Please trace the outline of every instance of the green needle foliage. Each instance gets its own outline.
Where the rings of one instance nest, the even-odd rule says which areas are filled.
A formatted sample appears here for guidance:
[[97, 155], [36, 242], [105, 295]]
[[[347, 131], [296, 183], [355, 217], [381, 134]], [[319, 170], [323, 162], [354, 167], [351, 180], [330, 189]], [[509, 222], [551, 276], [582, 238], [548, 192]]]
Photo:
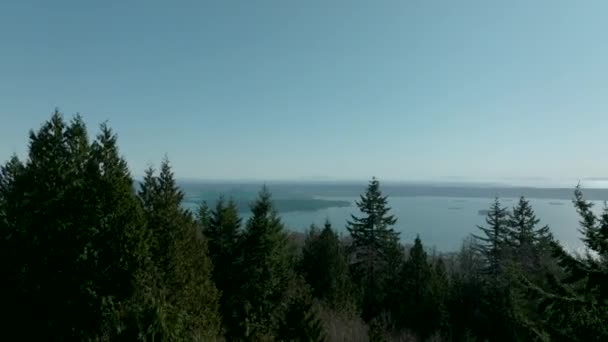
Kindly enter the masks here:
[[238, 330], [231, 332], [237, 337], [250, 340], [267, 339], [277, 331], [281, 318], [284, 313], [284, 303], [286, 302], [288, 285], [293, 273], [290, 268], [290, 257], [288, 253], [287, 238], [282, 222], [274, 210], [269, 190], [265, 187], [260, 191], [259, 196], [252, 205], [252, 215], [247, 222], [240, 247], [239, 272], [240, 277], [237, 283], [241, 286], [236, 300], [241, 306], [232, 319], [240, 325]]
[[218, 292], [211, 278], [211, 262], [207, 254], [207, 246], [191, 213], [182, 209], [181, 204], [184, 195], [177, 187], [169, 162], [165, 159], [161, 165], [159, 176], [154, 175], [154, 169], [148, 169], [139, 193], [144, 209], [146, 225], [151, 237], [150, 247], [156, 279], [156, 288], [159, 299], [158, 310], [163, 314], [159, 318], [157, 334], [165, 340], [172, 341], [193, 340], [203, 338], [213, 338], [220, 333], [220, 317], [218, 311]]
[[553, 248], [557, 261], [565, 276], [560, 278], [553, 276], [549, 278], [549, 289], [544, 289], [536, 284], [528, 282], [529, 289], [533, 298], [540, 296], [540, 309], [543, 314], [545, 322], [545, 328], [551, 339], [557, 341], [604, 341], [608, 339], [608, 281], [608, 207], [598, 216], [592, 212], [593, 203], [584, 199], [580, 186], [576, 186], [575, 193], [574, 205], [581, 218], [580, 222], [582, 239], [588, 249], [585, 255], [577, 256], [568, 252], [557, 242], [553, 242]]
[[401, 291], [398, 298], [399, 306], [395, 316], [400, 327], [408, 329], [424, 340], [441, 329], [446, 330], [448, 325], [447, 311], [445, 304], [448, 291], [448, 283], [443, 263], [440, 259], [436, 265], [431, 264], [419, 237], [417, 237], [414, 244], [409, 253], [409, 258], [404, 264], [400, 276]]
[[351, 214], [351, 220], [347, 222], [347, 228], [352, 238], [351, 250], [352, 254], [352, 271], [355, 280], [363, 292], [362, 305], [363, 318], [368, 321], [380, 314], [386, 291], [386, 277], [392, 270], [387, 269], [390, 254], [398, 243], [399, 235], [392, 227], [398, 221], [393, 215], [389, 215], [388, 197], [382, 194], [379, 181], [374, 177], [369, 183], [366, 193], [360, 197], [356, 204], [363, 215], [359, 217]]
[[529, 277], [535, 276], [542, 271], [541, 266], [543, 255], [549, 247], [553, 239], [548, 226], [537, 227], [540, 221], [536, 216], [529, 202], [523, 196], [508, 216], [507, 241], [514, 260], [519, 268]]
[[14, 156], [2, 169], [0, 181], [1, 228], [2, 236], [0, 240], [5, 272], [9, 275], [5, 281], [10, 295], [2, 310], [7, 314], [4, 332], [24, 340], [34, 340], [38, 337], [54, 340], [84, 340], [111, 337], [115, 339], [126, 333], [125, 322], [139, 316], [141, 307], [132, 303], [141, 284], [137, 278], [144, 270], [147, 253], [147, 243], [142, 214], [133, 189], [133, 183], [125, 162], [119, 155], [115, 136], [107, 126], [103, 125], [97, 138], [91, 143], [84, 123], [79, 115], [67, 124], [56, 110], [51, 118], [36, 132], [31, 132], [28, 158], [23, 163]]
[[251, 217], [243, 224], [236, 202], [220, 198], [211, 209], [203, 202], [195, 215], [184, 208], [184, 194], [179, 188], [167, 158], [157, 171], [148, 168], [138, 190], [118, 149], [117, 135], [104, 123], [92, 139], [80, 115], [67, 122], [57, 110], [39, 129], [30, 133], [26, 158], [11, 157], [0, 168], [0, 262], [4, 287], [0, 321], [6, 339], [68, 341], [368, 341], [608, 341], [608, 206], [598, 213], [583, 196], [580, 186], [575, 189], [573, 204], [580, 217], [579, 231], [586, 250], [582, 255], [565, 250], [536, 215], [530, 202], [522, 196], [510, 212], [496, 198], [488, 212], [485, 226], [478, 226], [478, 234], [469, 237], [458, 252], [428, 255], [419, 236], [409, 250], [401, 244], [387, 196], [382, 194], [379, 181], [373, 177], [357, 204], [361, 216], [352, 215], [346, 226], [351, 239], [343, 242], [328, 221], [321, 230], [313, 225], [304, 236], [294, 231], [288, 235], [265, 186], [251, 205]]
[[486, 219], [486, 227], [480, 226], [476, 227], [481, 231], [481, 235], [473, 235], [476, 241], [475, 248], [482, 257], [486, 264], [485, 271], [489, 276], [495, 279], [501, 275], [503, 271], [503, 267], [502, 262], [505, 252], [504, 248], [506, 243], [508, 231], [508, 212], [506, 208], [502, 207], [497, 197], [490, 207]]
[[202, 226], [204, 234], [208, 240], [209, 252], [214, 267], [213, 272], [213, 279], [217, 287], [221, 291], [220, 308], [220, 312], [224, 318], [225, 330], [228, 331], [234, 326], [238, 326], [238, 322], [231, 322], [230, 319], [236, 311], [239, 304], [233, 300], [239, 295], [239, 282], [238, 273], [240, 272], [239, 265], [240, 248], [242, 236], [241, 219], [235, 202], [230, 199], [227, 203], [222, 196], [217, 202], [215, 207], [212, 211], [207, 208], [206, 203], [201, 204], [199, 208], [199, 222]]
[[327, 220], [321, 232], [313, 225], [307, 235], [302, 252], [302, 257], [299, 268], [306, 281], [311, 287], [313, 292], [313, 296], [323, 302], [332, 309], [338, 311], [348, 311], [354, 309], [353, 292], [353, 286], [350, 278], [346, 256], [344, 249], [338, 235], [332, 228], [331, 223]]

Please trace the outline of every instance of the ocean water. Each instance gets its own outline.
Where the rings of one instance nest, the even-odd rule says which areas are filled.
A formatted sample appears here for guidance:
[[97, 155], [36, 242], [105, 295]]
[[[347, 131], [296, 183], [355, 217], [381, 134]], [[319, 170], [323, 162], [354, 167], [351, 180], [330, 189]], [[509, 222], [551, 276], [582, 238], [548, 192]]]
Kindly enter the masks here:
[[[425, 245], [443, 252], [458, 250], [462, 244], [463, 239], [472, 233], [478, 233], [476, 226], [485, 224], [485, 216], [479, 215], [479, 210], [487, 209], [494, 200], [490, 198], [419, 197], [390, 197], [389, 201], [393, 213], [398, 219], [395, 229], [400, 232], [401, 238], [404, 243], [412, 243], [418, 234]], [[570, 250], [580, 251], [582, 247], [578, 230], [578, 222], [579, 218], [571, 202], [566, 200], [529, 199], [537, 216], [541, 221], [539, 225], [549, 225], [555, 237]], [[281, 216], [286, 226], [293, 230], [301, 231], [309, 227], [311, 223], [322, 224], [327, 217], [338, 231], [347, 234], [345, 225], [351, 214], [359, 215], [358, 210], [354, 205], [355, 197], [335, 197], [331, 199], [350, 200], [354, 206], [341, 208], [331, 208], [310, 212], [297, 212], [283, 213]], [[504, 206], [513, 207], [519, 199], [514, 198], [502, 198], [502, 202]], [[595, 201], [595, 210], [602, 209], [602, 203]]]
[[[412, 243], [418, 234], [426, 246], [444, 252], [455, 251], [459, 249], [464, 239], [472, 233], [478, 233], [476, 226], [485, 224], [485, 216], [479, 214], [479, 210], [488, 209], [494, 198], [416, 196], [393, 196], [388, 199], [393, 213], [398, 220], [394, 228], [399, 232], [403, 243]], [[570, 250], [581, 252], [583, 245], [580, 240], [579, 225], [579, 218], [570, 200], [562, 199], [529, 199], [540, 221], [540, 225], [549, 225], [555, 237]], [[347, 201], [353, 204], [349, 207], [333, 207], [312, 211], [296, 211], [279, 213], [287, 229], [294, 231], [304, 231], [312, 224], [322, 225], [328, 218], [335, 229], [342, 234], [348, 234], [345, 227], [347, 220], [351, 218], [351, 214], [360, 215], [358, 209], [354, 204], [358, 197], [350, 196], [318, 196], [314, 198]], [[517, 202], [518, 198], [501, 198], [502, 205], [512, 208]], [[603, 202], [593, 200], [595, 204], [595, 210], [599, 212], [603, 206]], [[241, 214], [245, 220], [250, 215], [246, 212]]]
[[[549, 225], [553, 234], [564, 246], [573, 251], [582, 251], [579, 229], [579, 218], [572, 204], [573, 192], [576, 181], [562, 184], [548, 184], [556, 187], [533, 187], [537, 184], [491, 185], [484, 183], [456, 183], [452, 184], [426, 183], [382, 183], [383, 193], [389, 195], [389, 204], [398, 220], [395, 229], [400, 232], [402, 243], [412, 243], [418, 234], [426, 246], [443, 252], [456, 251], [470, 234], [479, 232], [476, 226], [485, 224], [485, 215], [480, 215], [479, 211], [488, 209], [495, 196], [499, 197], [504, 207], [512, 208], [522, 195], [530, 201], [541, 225]], [[277, 182], [266, 184], [279, 208], [285, 211], [279, 213], [286, 227], [293, 231], [304, 231], [312, 224], [322, 225], [326, 219], [330, 220], [335, 230], [343, 234], [348, 234], [345, 227], [352, 214], [361, 215], [354, 203], [366, 189], [366, 182]], [[184, 206], [192, 210], [203, 200], [211, 202], [221, 194], [236, 200], [245, 220], [249, 216], [248, 204], [255, 199], [263, 183], [214, 182], [184, 182], [180, 184], [186, 195]], [[603, 207], [603, 200], [608, 200], [608, 190], [606, 180], [582, 183], [584, 197], [595, 203], [594, 210], [599, 214]], [[333, 203], [318, 200], [338, 201]]]

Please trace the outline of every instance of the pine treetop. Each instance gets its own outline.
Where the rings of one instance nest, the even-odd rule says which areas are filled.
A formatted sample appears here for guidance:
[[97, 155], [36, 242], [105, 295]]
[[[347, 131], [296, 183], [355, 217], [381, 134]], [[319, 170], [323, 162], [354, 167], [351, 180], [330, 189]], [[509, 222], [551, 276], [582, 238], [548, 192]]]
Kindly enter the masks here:
[[361, 248], [372, 249], [382, 253], [387, 244], [398, 240], [399, 234], [392, 227], [397, 221], [396, 216], [388, 214], [391, 209], [388, 205], [388, 196], [382, 194], [379, 181], [374, 177], [369, 183], [365, 194], [361, 195], [359, 201], [355, 201], [357, 206], [364, 215], [360, 217], [351, 214], [351, 220], [347, 221], [347, 228], [353, 239], [354, 248]]
[[487, 227], [477, 226], [483, 235], [472, 234], [475, 240], [474, 249], [483, 257], [486, 264], [486, 271], [496, 276], [500, 270], [501, 258], [503, 249], [507, 242], [508, 226], [508, 210], [502, 206], [499, 199], [495, 198], [494, 202], [491, 205], [486, 218]]
[[507, 222], [508, 227], [506, 237], [507, 242], [512, 246], [516, 248], [519, 248], [525, 245], [532, 246], [546, 245], [552, 238], [547, 225], [539, 227], [536, 227], [540, 222], [528, 200], [521, 196], [518, 203], [515, 207], [514, 205], [512, 212], [508, 213]]

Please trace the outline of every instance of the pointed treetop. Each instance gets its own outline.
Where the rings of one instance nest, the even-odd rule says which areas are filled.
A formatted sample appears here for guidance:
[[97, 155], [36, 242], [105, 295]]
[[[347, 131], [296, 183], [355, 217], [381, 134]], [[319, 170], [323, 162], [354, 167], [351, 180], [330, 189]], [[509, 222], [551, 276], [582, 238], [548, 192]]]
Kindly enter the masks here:
[[330, 218], [326, 218], [324, 224], [324, 230], [332, 230], [332, 225], [329, 219]]
[[204, 228], [205, 228], [209, 227], [210, 221], [211, 211], [206, 201], [202, 201], [199, 206], [198, 208], [196, 217], [199, 224]]
[[9, 160], [5, 164], [0, 167], [0, 192], [8, 191], [8, 188], [13, 184], [16, 177], [22, 171], [24, 167], [22, 163], [19, 159], [16, 154], [13, 154]]
[[272, 202], [272, 197], [268, 187], [264, 184], [259, 192], [256, 200], [252, 203], [251, 208], [253, 216], [264, 214], [274, 214], [274, 208]]
[[411, 259], [415, 259], [417, 258], [426, 260], [426, 253], [424, 250], [424, 248], [420, 238], [419, 235], [417, 235], [414, 242], [414, 246], [410, 249], [410, 257]]

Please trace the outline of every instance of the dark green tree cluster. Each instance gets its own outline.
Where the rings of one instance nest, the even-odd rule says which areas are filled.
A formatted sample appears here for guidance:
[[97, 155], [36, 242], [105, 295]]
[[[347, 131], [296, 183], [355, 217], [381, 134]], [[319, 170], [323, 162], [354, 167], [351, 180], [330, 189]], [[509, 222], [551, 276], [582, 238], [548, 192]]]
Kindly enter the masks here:
[[181, 209], [181, 193], [175, 185], [168, 163], [163, 163], [160, 176], [156, 177], [149, 172], [138, 194], [126, 163], [119, 154], [116, 136], [103, 124], [96, 138], [90, 142], [83, 120], [78, 116], [67, 124], [58, 111], [38, 131], [30, 133], [29, 155], [24, 162], [13, 156], [2, 168], [0, 179], [0, 248], [5, 272], [6, 299], [3, 303], [3, 332], [24, 340], [188, 340], [218, 334], [217, 292], [210, 278], [211, 265], [206, 255], [206, 247], [190, 215]]
[[307, 283], [311, 286], [313, 295], [334, 310], [353, 310], [355, 305], [353, 297], [355, 295], [351, 278], [349, 272], [346, 251], [336, 231], [332, 229], [331, 223], [327, 220], [321, 231], [313, 224], [307, 234], [302, 253], [299, 269]]
[[42, 338], [62, 340], [121, 335], [123, 330], [122, 321], [139, 319], [142, 307], [133, 302], [143, 280], [140, 275], [145, 266], [148, 252], [144, 217], [133, 189], [133, 182], [123, 159], [119, 156], [115, 137], [107, 126], [102, 125], [100, 134], [90, 143], [84, 123], [79, 115], [67, 124], [57, 111], [37, 132], [30, 132], [29, 154], [25, 162], [13, 157], [2, 169], [0, 181], [1, 251], [5, 275], [4, 333], [26, 340]]
[[363, 215], [359, 217], [353, 215], [347, 226], [352, 240], [349, 251], [351, 276], [360, 290], [360, 309], [364, 320], [370, 322], [373, 339], [386, 339], [386, 335], [377, 330], [410, 331], [421, 339], [426, 339], [434, 335], [449, 335], [449, 315], [447, 305], [449, 290], [449, 282], [443, 259], [431, 260], [424, 249], [420, 239], [416, 238], [407, 258], [400, 243], [398, 234], [392, 227], [396, 222], [396, 218], [389, 214], [388, 197], [382, 194], [379, 181], [374, 178], [370, 181], [366, 192], [356, 204]]
[[214, 209], [209, 209], [205, 202], [199, 208], [199, 223], [208, 242], [210, 256], [214, 265], [213, 278], [218, 288], [221, 292], [220, 309], [223, 318], [224, 334], [228, 340], [283, 340], [322, 341], [324, 334], [313, 304], [310, 287], [295, 273], [296, 265], [293, 256], [290, 251], [288, 238], [283, 225], [273, 206], [270, 193], [265, 186], [251, 207], [252, 215], [243, 227], [235, 202], [231, 200], [227, 202], [221, 197], [217, 202]]
[[378, 181], [373, 179], [358, 205], [364, 216], [348, 223], [347, 227], [351, 233], [350, 264], [351, 277], [361, 290], [359, 305], [363, 318], [370, 323], [370, 338], [378, 340], [399, 339], [399, 332], [408, 331], [422, 341], [437, 338], [456, 341], [501, 341], [604, 340], [606, 336], [607, 309], [606, 264], [608, 249], [608, 207], [599, 217], [591, 210], [592, 204], [583, 199], [580, 188], [576, 188], [574, 204], [581, 217], [581, 231], [589, 252], [584, 256], [577, 256], [565, 251], [553, 237], [547, 225], [541, 225], [529, 201], [522, 197], [511, 210], [503, 207], [497, 197], [489, 208], [485, 226], [478, 227], [480, 233], [465, 241], [462, 250], [454, 255], [428, 255], [418, 237], [407, 255], [398, 252], [403, 249], [391, 227], [396, 221], [389, 213], [387, 197], [381, 194]]
[[168, 161], [165, 159], [162, 163], [158, 176], [151, 168], [147, 170], [139, 191], [139, 196], [143, 207], [147, 230], [150, 234], [149, 245], [155, 277], [155, 295], [157, 302], [156, 310], [161, 313], [162, 320], [156, 323], [161, 324], [157, 330], [161, 332], [163, 340], [180, 340], [212, 338], [218, 335], [220, 324], [220, 317], [218, 313], [218, 293], [211, 276], [211, 261], [207, 255], [207, 246], [192, 214], [182, 208], [181, 204], [184, 196], [177, 186]]
[[400, 284], [397, 310], [395, 316], [400, 327], [406, 328], [416, 333], [421, 339], [425, 340], [435, 333], [447, 333], [449, 325], [446, 302], [448, 291], [448, 283], [446, 271], [442, 259], [438, 259], [434, 262], [430, 261], [418, 236], [409, 252], [409, 258], [403, 264], [400, 274]]
[[549, 274], [548, 286], [543, 287], [537, 283], [527, 282], [532, 298], [539, 298], [539, 308], [542, 315], [543, 326], [550, 340], [559, 341], [604, 341], [608, 339], [608, 275], [608, 206], [598, 215], [592, 211], [593, 203], [584, 199], [580, 186], [575, 189], [574, 205], [581, 218], [580, 223], [580, 231], [582, 235], [582, 240], [587, 248], [586, 254], [580, 255], [575, 255], [568, 252], [558, 242], [552, 241], [553, 252], [561, 272], [557, 274]]
[[242, 236], [242, 220], [239, 215], [236, 205], [233, 200], [226, 201], [222, 196], [218, 200], [214, 209], [210, 210], [205, 203], [200, 204], [198, 212], [198, 222], [208, 242], [209, 255], [214, 266], [212, 276], [217, 288], [221, 291], [220, 304], [220, 312], [224, 320], [224, 331], [235, 331], [239, 325], [237, 321], [233, 326], [228, 326], [234, 321], [230, 319], [234, 316], [239, 304], [236, 299], [239, 292], [238, 283], [240, 247]]

